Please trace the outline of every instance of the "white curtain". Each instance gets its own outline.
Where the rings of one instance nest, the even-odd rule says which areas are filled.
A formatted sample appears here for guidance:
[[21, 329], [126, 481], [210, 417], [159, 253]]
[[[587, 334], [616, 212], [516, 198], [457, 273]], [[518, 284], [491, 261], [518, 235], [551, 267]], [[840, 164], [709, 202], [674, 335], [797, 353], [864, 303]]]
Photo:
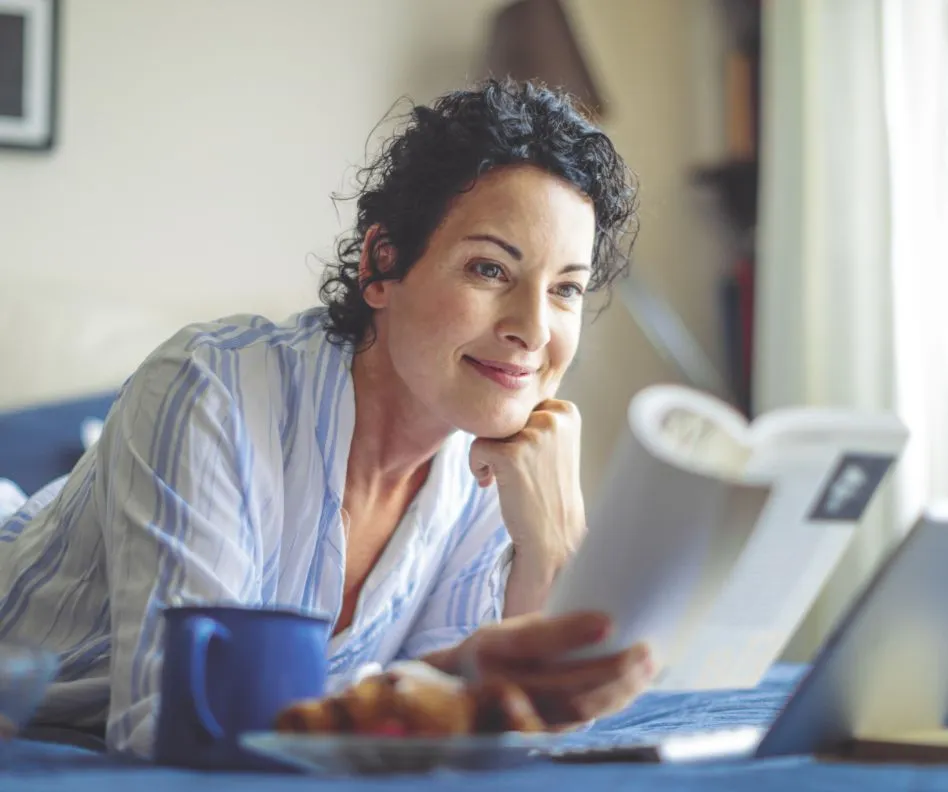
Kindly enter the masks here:
[[948, 250], [948, 134], [948, 0], [767, 0], [764, 5], [761, 169], [757, 309], [754, 383], [756, 412], [793, 404], [832, 405], [896, 409], [913, 433], [905, 459], [867, 517], [858, 538], [788, 653], [792, 659], [807, 659], [860, 584], [926, 501], [948, 494]]
[[927, 501], [948, 497], [948, 0], [884, 0], [883, 6], [885, 98], [890, 157], [891, 244], [896, 372], [895, 404], [912, 431], [912, 444], [900, 475], [900, 525], [906, 525]]

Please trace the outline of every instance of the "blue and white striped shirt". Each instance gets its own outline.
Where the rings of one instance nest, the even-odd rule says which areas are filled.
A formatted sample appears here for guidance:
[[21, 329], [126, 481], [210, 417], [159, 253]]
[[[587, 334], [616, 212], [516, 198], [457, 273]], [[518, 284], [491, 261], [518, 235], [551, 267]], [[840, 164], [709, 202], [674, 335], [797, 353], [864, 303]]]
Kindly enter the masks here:
[[[44, 488], [0, 526], [0, 640], [40, 645], [60, 654], [61, 671], [40, 711], [39, 722], [88, 726], [106, 722], [109, 748], [150, 755], [159, 695], [163, 606], [223, 600], [338, 615], [342, 606], [346, 542], [341, 509], [355, 410], [350, 351], [328, 343], [323, 330], [324, 309], [316, 308], [277, 325], [259, 316], [240, 316], [185, 328], [156, 350], [125, 384], [105, 423], [100, 441], [83, 456], [71, 475]], [[365, 664], [415, 657], [459, 641], [482, 623], [500, 619], [511, 551], [495, 488], [479, 489], [467, 465], [471, 436], [453, 434], [435, 457], [428, 480], [412, 503], [363, 588], [351, 626], [332, 640], [329, 683], [336, 688]]]

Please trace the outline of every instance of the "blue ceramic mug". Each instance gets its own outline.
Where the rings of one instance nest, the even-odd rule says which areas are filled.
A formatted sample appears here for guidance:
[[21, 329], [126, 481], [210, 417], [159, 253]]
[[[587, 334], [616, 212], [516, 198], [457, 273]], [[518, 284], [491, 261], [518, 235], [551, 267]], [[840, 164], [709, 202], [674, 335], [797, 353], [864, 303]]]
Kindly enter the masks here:
[[263, 762], [245, 753], [237, 744], [241, 732], [272, 729], [278, 712], [294, 701], [324, 695], [331, 621], [288, 611], [224, 606], [194, 606], [165, 609], [165, 634], [160, 706], [154, 754], [159, 763], [199, 768], [265, 768]]

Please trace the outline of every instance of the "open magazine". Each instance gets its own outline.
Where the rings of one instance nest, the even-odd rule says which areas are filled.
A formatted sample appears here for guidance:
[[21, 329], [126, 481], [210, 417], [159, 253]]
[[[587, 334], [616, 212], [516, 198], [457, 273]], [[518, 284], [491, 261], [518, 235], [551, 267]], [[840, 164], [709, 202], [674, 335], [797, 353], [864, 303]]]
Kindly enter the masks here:
[[672, 690], [754, 687], [785, 648], [848, 546], [869, 503], [905, 446], [909, 432], [894, 414], [827, 408], [780, 409], [749, 422], [738, 412], [716, 397], [680, 386], [658, 385], [640, 391], [633, 399], [584, 543], [559, 577], [545, 609], [549, 615], [595, 609], [612, 615], [615, 631], [605, 643], [576, 654], [576, 658], [610, 654], [643, 640], [649, 643], [662, 669], [654, 688]]

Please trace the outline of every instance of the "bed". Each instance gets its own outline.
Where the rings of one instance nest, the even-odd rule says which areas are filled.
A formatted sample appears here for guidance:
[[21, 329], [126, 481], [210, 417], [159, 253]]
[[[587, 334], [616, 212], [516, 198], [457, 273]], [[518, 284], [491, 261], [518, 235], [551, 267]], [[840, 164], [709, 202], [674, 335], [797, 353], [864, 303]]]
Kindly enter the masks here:
[[[0, 749], [0, 788], [5, 792], [24, 792], [70, 790], [77, 792], [124, 792], [127, 788], [150, 792], [207, 789], [207, 785], [246, 792], [277, 792], [308, 789], [337, 792], [373, 789], [412, 792], [432, 790], [491, 790], [495, 792], [564, 792], [568, 790], [637, 790], [742, 792], [746, 790], [844, 790], [848, 792], [919, 792], [948, 789], [948, 769], [818, 762], [805, 756], [750, 762], [732, 762], [712, 764], [652, 765], [625, 763], [565, 764], [538, 762], [521, 768], [486, 772], [441, 772], [420, 776], [316, 777], [291, 774], [247, 774], [203, 773], [151, 766], [74, 748], [20, 740]], [[709, 693], [646, 695], [624, 713], [604, 721], [585, 734], [563, 738], [580, 744], [609, 745], [662, 734], [703, 729], [765, 724], [771, 720], [801, 674], [802, 667], [781, 665], [773, 668], [759, 688], [749, 691]]]

